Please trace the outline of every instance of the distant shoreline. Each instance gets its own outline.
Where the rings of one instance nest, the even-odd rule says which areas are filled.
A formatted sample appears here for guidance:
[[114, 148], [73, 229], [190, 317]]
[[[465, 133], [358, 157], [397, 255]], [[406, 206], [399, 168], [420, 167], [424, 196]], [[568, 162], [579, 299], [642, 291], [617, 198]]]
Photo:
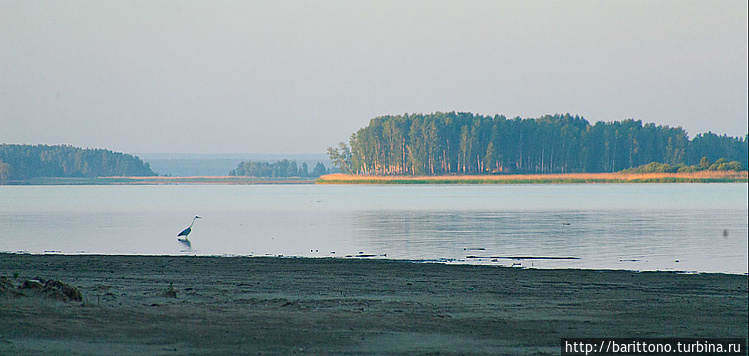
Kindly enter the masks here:
[[6, 185], [174, 185], [178, 184], [235, 185], [264, 184], [314, 184], [314, 178], [273, 178], [251, 177], [223, 176], [202, 176], [180, 177], [108, 177], [86, 178], [74, 178], [44, 177], [21, 181], [10, 181]]
[[591, 183], [745, 183], [749, 181], [747, 171], [702, 171], [687, 173], [578, 173], [556, 174], [520, 174], [498, 175], [453, 175], [431, 176], [397, 176], [333, 174], [321, 176], [315, 183], [322, 184], [568, 184]]
[[19, 181], [8, 181], [4, 185], [165, 185], [188, 184], [222, 185], [281, 184], [571, 184], [594, 183], [749, 183], [748, 171], [703, 171], [687, 173], [578, 173], [556, 174], [526, 174], [411, 176], [354, 175], [336, 174], [325, 175], [316, 179], [299, 177], [277, 178], [230, 176], [146, 177], [113, 177], [79, 178], [43, 177]]

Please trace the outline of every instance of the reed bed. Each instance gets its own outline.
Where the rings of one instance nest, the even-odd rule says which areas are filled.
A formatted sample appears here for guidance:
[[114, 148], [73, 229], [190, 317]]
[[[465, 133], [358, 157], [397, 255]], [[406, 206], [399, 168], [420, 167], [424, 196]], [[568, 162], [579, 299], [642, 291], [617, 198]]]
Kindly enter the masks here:
[[513, 184], [586, 183], [697, 183], [720, 182], [748, 182], [747, 171], [736, 172], [732, 171], [701, 171], [686, 173], [578, 173], [556, 174], [520, 174], [498, 175], [453, 175], [431, 176], [392, 176], [331, 174], [320, 177], [315, 183], [322, 184]]

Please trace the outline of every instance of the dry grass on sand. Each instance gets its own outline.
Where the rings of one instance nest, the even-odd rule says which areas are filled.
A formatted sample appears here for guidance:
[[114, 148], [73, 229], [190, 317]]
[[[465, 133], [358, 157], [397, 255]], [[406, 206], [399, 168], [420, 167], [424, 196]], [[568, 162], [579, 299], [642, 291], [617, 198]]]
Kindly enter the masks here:
[[497, 175], [453, 175], [431, 176], [396, 176], [332, 174], [323, 176], [318, 179], [317, 183], [373, 183], [384, 184], [447, 183], [458, 184], [462, 183], [487, 184], [518, 183], [597, 183], [658, 182], [698, 182], [729, 181], [746, 182], [749, 176], [746, 171], [737, 172], [733, 171], [702, 171], [687, 173], [579, 173], [557, 174], [519, 174]]

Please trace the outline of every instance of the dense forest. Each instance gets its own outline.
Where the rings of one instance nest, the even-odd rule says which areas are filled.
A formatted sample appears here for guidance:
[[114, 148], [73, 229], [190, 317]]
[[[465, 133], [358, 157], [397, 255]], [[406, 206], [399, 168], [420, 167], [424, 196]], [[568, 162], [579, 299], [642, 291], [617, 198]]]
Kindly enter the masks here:
[[738, 138], [710, 133], [699, 134], [690, 141], [683, 128], [658, 125], [630, 119], [622, 121], [590, 123], [582, 117], [568, 115], [549, 115], [534, 119], [508, 118], [500, 115], [484, 116], [467, 113], [439, 113], [376, 117], [369, 124], [352, 135], [347, 146], [344, 142], [327, 150], [331, 160], [343, 173], [364, 174], [391, 174], [432, 175], [447, 174], [532, 173], [614, 172], [655, 162], [676, 166], [700, 165], [700, 159], [737, 161], [744, 170], [748, 164], [747, 137]]
[[56, 146], [0, 144], [0, 180], [25, 180], [40, 177], [95, 177], [118, 176], [153, 176], [157, 175], [148, 166], [137, 157], [130, 155], [103, 149], [83, 149], [65, 145]]
[[287, 160], [285, 159], [274, 162], [256, 161], [241, 162], [235, 170], [232, 170], [229, 174], [233, 176], [271, 177], [272, 178], [299, 177], [318, 177], [324, 174], [329, 173], [323, 163], [318, 162], [310, 173], [307, 163], [303, 163], [300, 165], [294, 160]]

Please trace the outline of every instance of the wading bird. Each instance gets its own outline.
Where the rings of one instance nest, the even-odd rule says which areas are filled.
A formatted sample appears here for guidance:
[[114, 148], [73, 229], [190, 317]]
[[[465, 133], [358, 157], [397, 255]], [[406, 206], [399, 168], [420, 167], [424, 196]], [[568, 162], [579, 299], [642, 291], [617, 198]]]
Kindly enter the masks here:
[[196, 219], [200, 219], [201, 217], [196, 215], [193, 219], [191, 225], [182, 231], [177, 235], [178, 239], [181, 237], [182, 237], [186, 240], [188, 236], [191, 232], [191, 229]]

